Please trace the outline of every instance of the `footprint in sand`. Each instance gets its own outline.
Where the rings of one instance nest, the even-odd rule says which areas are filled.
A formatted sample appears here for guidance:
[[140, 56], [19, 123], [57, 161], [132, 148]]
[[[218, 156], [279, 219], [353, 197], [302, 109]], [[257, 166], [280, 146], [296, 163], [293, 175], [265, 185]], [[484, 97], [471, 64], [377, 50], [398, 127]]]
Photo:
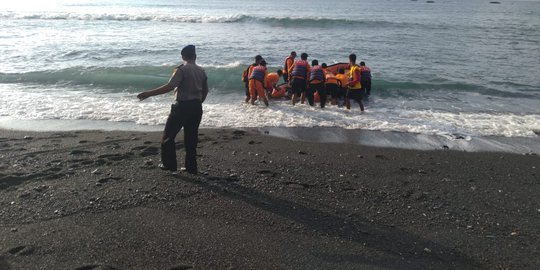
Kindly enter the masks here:
[[152, 156], [160, 154], [159, 153], [159, 148], [155, 147], [146, 147], [141, 151], [140, 155], [144, 157]]
[[173, 267], [168, 270], [186, 270], [193, 269], [193, 266], [189, 265], [180, 265]]
[[238, 136], [245, 135], [246, 132], [242, 130], [234, 130], [233, 133], [235, 135], [240, 135]]
[[85, 265], [87, 266], [82, 266], [75, 269], [76, 270], [118, 270], [120, 269], [107, 265]]
[[85, 150], [74, 150], [70, 152], [70, 155], [75, 155], [88, 154], [92, 154], [93, 152]]
[[126, 153], [124, 154], [109, 154], [101, 155], [96, 158], [101, 159], [107, 159], [113, 161], [118, 161], [128, 159], [134, 154], [130, 153]]
[[18, 246], [8, 250], [8, 253], [12, 255], [26, 256], [29, 255], [33, 254], [33, 253], [35, 249], [33, 246]]
[[0, 256], [0, 269], [3, 270], [10, 270], [12, 269], [7, 261], [7, 260]]

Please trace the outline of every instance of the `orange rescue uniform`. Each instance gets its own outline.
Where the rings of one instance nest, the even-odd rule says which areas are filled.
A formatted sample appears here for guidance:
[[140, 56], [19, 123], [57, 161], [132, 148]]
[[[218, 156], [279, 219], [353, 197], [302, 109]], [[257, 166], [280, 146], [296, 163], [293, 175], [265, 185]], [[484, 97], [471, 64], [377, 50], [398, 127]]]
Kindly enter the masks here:
[[266, 88], [268, 92], [272, 92], [273, 88], [273, 85], [278, 83], [280, 78], [280, 76], [275, 72], [271, 72], [273, 73], [268, 73], [266, 79]]
[[256, 92], [259, 97], [266, 97], [264, 87], [266, 84], [268, 74], [266, 66], [258, 66], [252, 68], [249, 80], [249, 91], [252, 98], [252, 99], [255, 98], [255, 94]]

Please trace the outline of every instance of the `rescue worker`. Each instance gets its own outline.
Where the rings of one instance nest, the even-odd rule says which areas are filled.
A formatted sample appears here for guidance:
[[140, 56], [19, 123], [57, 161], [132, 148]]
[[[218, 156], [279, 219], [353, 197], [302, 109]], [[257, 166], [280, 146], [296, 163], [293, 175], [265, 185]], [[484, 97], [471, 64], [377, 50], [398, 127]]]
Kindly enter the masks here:
[[337, 78], [335, 74], [328, 70], [326, 70], [327, 65], [323, 62], [322, 66], [325, 71], [325, 86], [327, 94], [329, 93], [331, 97], [331, 104], [336, 106], [337, 102], [337, 98], [339, 97], [339, 93], [341, 85], [341, 81]]
[[302, 53], [300, 60], [295, 61], [292, 67], [292, 71], [289, 75], [289, 82], [291, 85], [292, 96], [291, 97], [293, 107], [296, 103], [296, 99], [299, 94], [301, 97], [301, 103], [303, 104], [305, 100], [305, 94], [307, 85], [307, 81], [310, 70], [310, 66], [307, 61], [308, 55], [307, 53]]
[[250, 97], [249, 84], [249, 79], [251, 75], [252, 69], [260, 64], [260, 63], [263, 59], [261, 55], [256, 55], [255, 58], [255, 62], [247, 67], [243, 72], [242, 79], [245, 85], [245, 94], [246, 96], [245, 101], [246, 103], [250, 101], [251, 95]]
[[370, 68], [366, 66], [364, 61], [361, 61], [360, 63], [361, 79], [361, 84], [363, 88], [365, 91], [365, 95], [366, 99], [369, 98], [371, 90], [371, 81], [372, 75], [371, 77], [371, 72]]
[[289, 75], [292, 71], [292, 67], [294, 63], [294, 61], [297, 55], [295, 51], [292, 51], [289, 56], [285, 59], [282, 72], [284, 81], [287, 83], [289, 82]]
[[281, 69], [278, 69], [276, 72], [268, 73], [265, 87], [269, 97], [271, 96], [272, 92], [277, 90], [277, 85], [282, 75], [283, 74]]
[[363, 96], [363, 89], [361, 85], [361, 76], [360, 67], [356, 63], [356, 54], [349, 54], [349, 66], [350, 64], [349, 77], [348, 88], [346, 98], [346, 108], [350, 110], [350, 100], [352, 99], [358, 103], [362, 112], [364, 111], [364, 107], [362, 102]]
[[266, 61], [262, 60], [258, 66], [253, 67], [249, 79], [249, 90], [251, 98], [251, 103], [253, 106], [257, 96], [264, 101], [265, 106], [269, 106], [264, 87], [266, 85], [267, 75], [268, 74], [266, 66]]
[[[336, 96], [336, 100], [340, 100], [346, 97], [347, 89], [349, 78], [347, 74], [345, 74], [345, 70], [342, 68], [341, 67], [338, 71], [338, 74], [336, 74], [336, 77], [339, 81], [339, 88], [338, 92]], [[340, 102], [342, 103], [338, 106], [342, 106], [343, 105], [343, 101]]]
[[320, 107], [323, 108], [325, 107], [326, 98], [325, 81], [325, 74], [323, 68], [319, 65], [318, 60], [314, 59], [316, 60], [312, 60], [312, 66], [310, 70], [309, 77], [309, 86], [306, 91], [306, 95], [308, 99], [309, 106], [314, 106], [314, 93], [317, 92], [320, 98]]

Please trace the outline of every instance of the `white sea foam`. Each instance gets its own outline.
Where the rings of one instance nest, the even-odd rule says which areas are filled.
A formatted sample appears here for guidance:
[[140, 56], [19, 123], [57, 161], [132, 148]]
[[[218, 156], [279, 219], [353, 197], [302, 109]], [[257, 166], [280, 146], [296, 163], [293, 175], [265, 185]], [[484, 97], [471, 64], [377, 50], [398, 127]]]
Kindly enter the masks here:
[[[275, 101], [267, 108], [261, 104], [253, 106], [242, 102], [242, 96], [231, 95], [218, 97], [212, 95], [204, 105], [204, 117], [201, 125], [205, 127], [338, 127], [346, 129], [377, 130], [440, 135], [450, 138], [467, 139], [473, 136], [537, 137], [536, 133], [540, 128], [540, 114], [513, 114], [467, 113], [404, 109], [399, 107], [389, 108], [371, 106], [362, 114], [356, 105], [350, 111], [330, 105], [323, 109], [302, 104], [292, 106], [286, 101]], [[160, 125], [164, 124], [171, 102], [171, 97], [161, 96], [139, 102], [133, 93], [100, 94], [83, 88], [67, 92], [63, 89], [49, 89], [45, 91], [33, 89], [18, 89], [16, 85], [2, 85], [0, 96], [3, 104], [0, 110], [0, 115], [22, 119], [56, 119], [79, 120], [95, 120], [117, 122], [130, 122], [142, 125]]]
[[235, 68], [243, 65], [245, 64], [241, 61], [238, 60], [233, 62], [221, 65], [220, 64], [208, 65], [202, 65], [202, 67], [207, 68], [215, 68], [220, 69], [231, 68]]
[[30, 20], [32, 19], [39, 20], [71, 20], [94, 21], [148, 21], [171, 22], [200, 23], [226, 23], [237, 22], [247, 18], [245, 15], [178, 15], [156, 14], [148, 13], [149, 14], [131, 13], [116, 13], [112, 12], [106, 13], [91, 13], [69, 12], [21, 12], [17, 13], [11, 12], [0, 12], [0, 18], [5, 19]]

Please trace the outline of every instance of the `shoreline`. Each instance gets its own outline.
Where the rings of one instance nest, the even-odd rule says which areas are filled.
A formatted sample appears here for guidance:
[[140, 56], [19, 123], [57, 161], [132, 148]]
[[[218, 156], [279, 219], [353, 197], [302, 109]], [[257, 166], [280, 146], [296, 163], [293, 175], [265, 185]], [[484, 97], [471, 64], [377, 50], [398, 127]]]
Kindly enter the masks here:
[[[344, 143], [377, 147], [419, 150], [432, 150], [445, 149], [469, 152], [499, 152], [540, 155], [540, 136], [532, 137], [516, 137], [488, 136], [476, 137], [456, 135], [440, 135], [372, 130], [346, 129], [338, 127], [254, 127], [232, 128], [200, 127], [205, 130], [216, 129], [214, 130], [225, 129], [255, 130], [265, 135], [292, 140], [328, 143]], [[157, 132], [163, 131], [163, 125], [153, 126], [136, 124], [129, 122], [114, 122], [95, 120], [18, 120], [0, 116], [0, 129], [20, 131], [39, 132], [70, 131], [95, 130], [112, 131]]]
[[[426, 151], [374, 147], [344, 143], [322, 143], [287, 140], [262, 134], [257, 130], [221, 129], [202, 129], [199, 138], [199, 176], [158, 170], [160, 132], [108, 131], [78, 131], [36, 132], [0, 130], [0, 265], [7, 269], [264, 269], [532, 269], [540, 266], [540, 207], [539, 156], [489, 152], [484, 153], [440, 150]], [[180, 166], [184, 156], [181, 135], [177, 141], [177, 154]]]

